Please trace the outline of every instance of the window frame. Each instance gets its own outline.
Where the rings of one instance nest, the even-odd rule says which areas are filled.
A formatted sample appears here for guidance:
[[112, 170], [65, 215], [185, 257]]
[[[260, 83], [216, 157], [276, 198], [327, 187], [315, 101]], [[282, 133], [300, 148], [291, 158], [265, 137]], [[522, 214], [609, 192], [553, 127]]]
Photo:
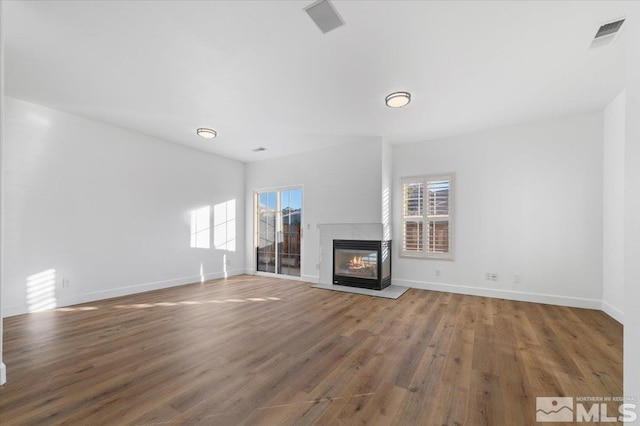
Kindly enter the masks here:
[[[400, 177], [400, 209], [401, 223], [399, 256], [403, 258], [432, 259], [443, 260], [455, 260], [455, 248], [454, 244], [455, 238], [455, 173], [440, 173], [438, 174]], [[448, 209], [448, 216], [443, 220], [441, 216], [439, 220], [448, 222], [448, 253], [428, 251], [429, 231], [429, 223], [433, 221], [435, 215], [429, 215], [427, 210], [428, 206], [426, 201], [428, 186], [430, 182], [442, 181], [443, 180], [449, 181]], [[404, 189], [405, 185], [411, 183], [423, 185], [423, 191], [421, 199], [422, 209], [422, 215], [415, 216], [405, 215], [405, 193]], [[421, 249], [409, 251], [405, 250], [405, 224], [408, 222], [416, 222], [421, 223], [422, 229], [422, 234]]]

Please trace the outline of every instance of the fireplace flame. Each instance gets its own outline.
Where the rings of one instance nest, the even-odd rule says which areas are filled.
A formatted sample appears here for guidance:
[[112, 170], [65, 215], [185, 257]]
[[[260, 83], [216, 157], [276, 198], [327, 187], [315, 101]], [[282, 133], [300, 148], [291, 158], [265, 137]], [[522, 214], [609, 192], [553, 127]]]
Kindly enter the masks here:
[[354, 256], [349, 262], [349, 269], [354, 270], [358, 270], [363, 269], [367, 267], [367, 264], [364, 263], [361, 256]]

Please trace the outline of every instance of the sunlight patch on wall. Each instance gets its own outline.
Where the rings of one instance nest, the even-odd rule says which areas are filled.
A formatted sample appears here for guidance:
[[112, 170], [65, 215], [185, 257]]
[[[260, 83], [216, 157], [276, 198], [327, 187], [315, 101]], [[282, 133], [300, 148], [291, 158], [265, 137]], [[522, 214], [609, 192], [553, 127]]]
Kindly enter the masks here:
[[383, 240], [391, 240], [391, 203], [390, 188], [384, 188], [382, 196], [382, 212], [383, 234]]
[[202, 208], [191, 211], [191, 241], [190, 246], [193, 248], [201, 248], [210, 249], [210, 205]]
[[234, 199], [218, 204], [214, 206], [214, 247], [217, 249], [235, 252], [236, 248], [236, 200]]
[[27, 113], [27, 118], [33, 123], [37, 125], [42, 127], [46, 127], [50, 126], [51, 122], [49, 119], [35, 113]]
[[27, 277], [26, 286], [28, 310], [30, 312], [36, 312], [54, 308], [58, 305], [55, 296], [55, 279], [56, 281], [55, 269], [49, 269]]

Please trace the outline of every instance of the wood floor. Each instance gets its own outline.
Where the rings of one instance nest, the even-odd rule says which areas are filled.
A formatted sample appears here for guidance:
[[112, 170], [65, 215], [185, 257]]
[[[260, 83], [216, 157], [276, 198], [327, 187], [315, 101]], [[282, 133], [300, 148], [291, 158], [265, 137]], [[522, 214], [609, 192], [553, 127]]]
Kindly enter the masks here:
[[242, 276], [4, 319], [4, 356], [9, 382], [0, 389], [0, 422], [3, 426], [28, 424], [129, 425], [348, 424], [431, 425], [535, 425], [535, 396], [622, 396], [622, 327], [602, 312], [411, 289], [397, 300], [313, 289], [305, 283], [248, 276]]

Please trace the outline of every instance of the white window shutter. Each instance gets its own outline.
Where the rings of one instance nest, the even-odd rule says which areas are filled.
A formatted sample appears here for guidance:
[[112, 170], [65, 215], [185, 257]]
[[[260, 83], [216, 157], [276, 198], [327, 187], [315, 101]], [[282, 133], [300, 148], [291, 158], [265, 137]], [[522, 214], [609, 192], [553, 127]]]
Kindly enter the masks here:
[[453, 174], [446, 175], [410, 177], [401, 179], [402, 191], [402, 237], [401, 256], [446, 259], [453, 259], [453, 197], [454, 185]]

